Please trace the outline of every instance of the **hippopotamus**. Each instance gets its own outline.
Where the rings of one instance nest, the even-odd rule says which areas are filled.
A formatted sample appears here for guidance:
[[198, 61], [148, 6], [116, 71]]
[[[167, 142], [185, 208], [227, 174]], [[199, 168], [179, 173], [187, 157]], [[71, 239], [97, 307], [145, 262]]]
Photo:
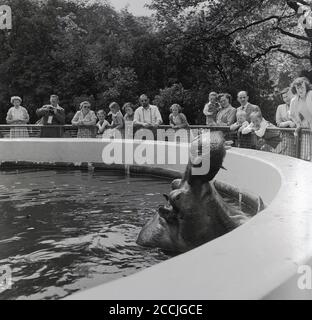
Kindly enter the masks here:
[[[225, 202], [216, 189], [213, 180], [221, 168], [223, 168], [223, 161], [227, 150], [230, 146], [225, 140], [221, 132], [212, 132], [208, 135], [203, 134], [192, 142], [189, 161], [182, 179], [177, 179], [172, 182], [171, 187], [172, 190], [169, 195], [164, 195], [168, 204], [164, 206], [160, 206], [157, 213], [143, 227], [137, 239], [137, 244], [147, 247], [158, 248], [168, 251], [180, 253], [185, 252], [223, 235], [233, 230], [241, 225], [249, 219], [243, 212], [230, 206]], [[203, 157], [210, 157], [210, 166], [207, 172], [203, 174], [194, 174], [194, 169], [202, 164]], [[210, 152], [206, 153], [202, 152], [196, 155], [192, 154], [192, 147], [197, 145], [199, 150], [203, 150], [203, 147], [209, 143], [210, 148]]]

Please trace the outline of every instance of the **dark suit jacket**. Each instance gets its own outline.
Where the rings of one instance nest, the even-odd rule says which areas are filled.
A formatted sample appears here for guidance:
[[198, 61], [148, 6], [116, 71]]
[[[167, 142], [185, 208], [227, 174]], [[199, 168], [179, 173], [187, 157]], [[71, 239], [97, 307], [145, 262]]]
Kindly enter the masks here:
[[[38, 117], [41, 117], [40, 124], [47, 126], [41, 129], [41, 137], [62, 137], [64, 133], [64, 129], [59, 127], [54, 127], [52, 126], [64, 125], [65, 123], [65, 110], [59, 106], [57, 107], [56, 112], [53, 111], [49, 109], [50, 105], [46, 105], [41, 108], [37, 109], [36, 113]], [[53, 117], [50, 119], [52, 119], [51, 123], [48, 123], [49, 117]], [[51, 128], [47, 127], [51, 125]]]

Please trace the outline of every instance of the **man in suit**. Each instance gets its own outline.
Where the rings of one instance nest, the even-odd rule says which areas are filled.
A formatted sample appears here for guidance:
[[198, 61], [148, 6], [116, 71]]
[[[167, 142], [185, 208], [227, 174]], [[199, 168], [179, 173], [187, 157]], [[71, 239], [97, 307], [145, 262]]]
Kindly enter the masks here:
[[58, 126], [63, 126], [65, 123], [65, 110], [59, 106], [59, 99], [57, 95], [50, 95], [50, 105], [45, 105], [41, 108], [36, 111], [37, 116], [41, 118], [40, 123], [45, 126], [41, 130], [41, 137], [56, 138], [62, 137], [64, 132], [63, 128]]
[[249, 99], [248, 92], [246, 91], [242, 91], [238, 93], [237, 99], [240, 104], [240, 106], [237, 110], [238, 114], [241, 111], [245, 111], [246, 113], [246, 119], [250, 124], [250, 115], [254, 112], [259, 112], [261, 113], [259, 106], [249, 103]]

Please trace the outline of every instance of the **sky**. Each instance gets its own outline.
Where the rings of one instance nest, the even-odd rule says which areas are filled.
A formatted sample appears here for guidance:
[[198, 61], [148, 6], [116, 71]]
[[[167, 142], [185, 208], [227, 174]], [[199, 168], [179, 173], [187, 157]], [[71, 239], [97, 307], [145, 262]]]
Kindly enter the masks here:
[[128, 10], [133, 14], [139, 16], [145, 15], [149, 16], [151, 15], [151, 11], [144, 7], [145, 4], [150, 2], [150, 0], [109, 0], [109, 1], [113, 7], [114, 6], [117, 10], [119, 10], [123, 8], [127, 5], [129, 5], [129, 6]]

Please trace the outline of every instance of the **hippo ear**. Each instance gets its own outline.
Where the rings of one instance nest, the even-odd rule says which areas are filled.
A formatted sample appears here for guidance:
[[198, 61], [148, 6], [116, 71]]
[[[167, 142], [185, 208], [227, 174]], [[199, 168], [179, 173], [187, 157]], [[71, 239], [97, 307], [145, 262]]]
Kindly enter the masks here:
[[[191, 150], [190, 160], [185, 174], [184, 180], [188, 181], [189, 184], [192, 185], [197, 182], [205, 183], [214, 179], [214, 178], [222, 167], [224, 158], [226, 154], [225, 141], [222, 133], [218, 132], [211, 132], [210, 134], [194, 142], [197, 142], [194, 144], [192, 143], [193, 150]], [[206, 171], [199, 168], [204, 168], [205, 165], [207, 167]], [[195, 156], [191, 153], [195, 150]], [[206, 147], [209, 142], [209, 148]]]
[[182, 179], [176, 179], [172, 181], [171, 185], [171, 189], [174, 190], [179, 189], [181, 187]]

